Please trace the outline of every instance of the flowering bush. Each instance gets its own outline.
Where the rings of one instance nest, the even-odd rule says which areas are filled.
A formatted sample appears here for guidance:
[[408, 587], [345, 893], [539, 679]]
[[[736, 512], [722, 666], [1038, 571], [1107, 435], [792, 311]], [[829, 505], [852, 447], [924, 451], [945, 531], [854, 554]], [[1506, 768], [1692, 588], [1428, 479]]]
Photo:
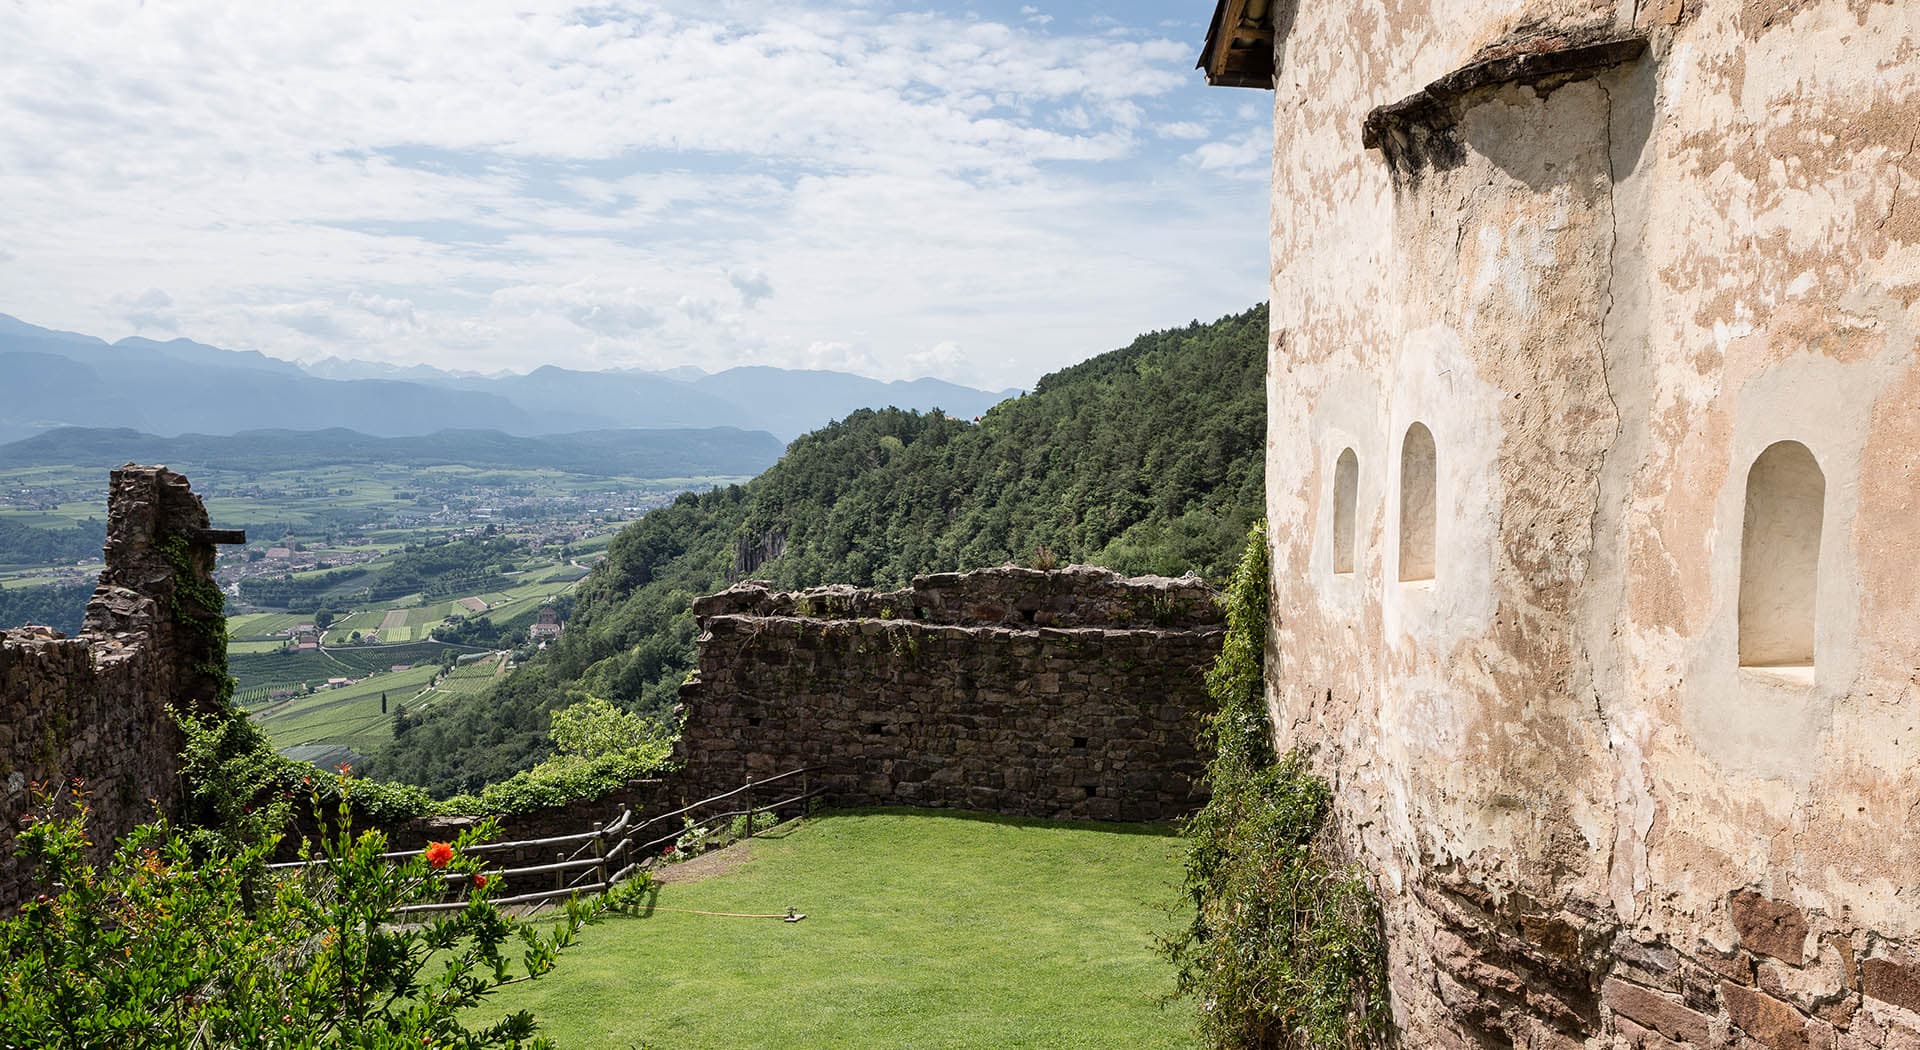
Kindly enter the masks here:
[[[284, 873], [270, 873], [263, 864], [278, 840], [271, 836], [252, 843], [192, 836], [162, 820], [143, 826], [121, 840], [104, 868], [87, 861], [85, 797], [69, 798], [63, 806], [43, 796], [15, 842], [44, 889], [14, 917], [0, 922], [0, 1045], [128, 1050], [167, 1047], [521, 1047], [546, 1045], [526, 1011], [471, 1029], [466, 1012], [501, 985], [545, 975], [582, 927], [647, 887], [643, 876], [613, 894], [569, 902], [560, 921], [543, 929], [511, 917], [494, 902], [503, 882], [484, 873], [468, 848], [496, 830], [488, 824], [394, 864], [381, 857], [388, 844], [379, 832], [352, 833], [347, 801], [341, 800], [337, 834], [310, 848], [313, 864]], [[455, 903], [443, 912], [402, 912], [411, 905]]]

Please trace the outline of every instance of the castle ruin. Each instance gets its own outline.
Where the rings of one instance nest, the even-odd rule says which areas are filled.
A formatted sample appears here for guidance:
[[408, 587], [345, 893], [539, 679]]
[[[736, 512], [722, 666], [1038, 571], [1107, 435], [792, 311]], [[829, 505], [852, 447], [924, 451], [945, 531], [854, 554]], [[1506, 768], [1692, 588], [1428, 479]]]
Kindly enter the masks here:
[[1280, 747], [1304, 747], [1335, 789], [1338, 831], [1385, 901], [1394, 1014], [1411, 1047], [1920, 1047], [1920, 543], [1914, 526], [1920, 433], [1920, 4], [1879, 0], [1536, 0], [1311, 4], [1288, 0], [1221, 0], [1200, 64], [1213, 83], [1273, 90], [1268, 494], [1273, 573], [1268, 695]]
[[684, 687], [678, 787], [690, 797], [732, 789], [745, 781], [805, 767], [838, 805], [904, 805], [950, 807], [1041, 817], [1161, 822], [1188, 813], [1204, 801], [1199, 733], [1211, 707], [1204, 681], [1225, 637], [1224, 617], [1213, 592], [1199, 578], [1127, 578], [1085, 565], [1051, 572], [1011, 567], [916, 577], [906, 589], [881, 592], [838, 586], [782, 593], [751, 582], [694, 601], [700, 630], [698, 674]]
[[72, 799], [78, 782], [92, 811], [89, 827], [98, 854], [109, 852], [116, 837], [157, 815], [176, 812], [183, 801], [178, 767], [184, 740], [174, 714], [224, 714], [229, 690], [222, 598], [211, 577], [216, 543], [241, 542], [239, 534], [211, 529], [205, 508], [184, 477], [161, 467], [128, 466], [112, 471], [104, 571], [86, 610], [83, 632], [73, 639], [43, 626], [0, 630], [0, 911], [15, 905], [29, 883], [12, 846], [19, 820], [32, 809], [32, 786]]

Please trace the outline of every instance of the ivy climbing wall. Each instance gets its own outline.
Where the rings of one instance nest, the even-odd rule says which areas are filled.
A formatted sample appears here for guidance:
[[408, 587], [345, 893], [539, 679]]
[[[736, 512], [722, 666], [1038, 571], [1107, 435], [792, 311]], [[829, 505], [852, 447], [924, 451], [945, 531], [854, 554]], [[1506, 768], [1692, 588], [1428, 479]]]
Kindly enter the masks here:
[[30, 872], [22, 870], [12, 848], [13, 837], [30, 808], [35, 784], [71, 800], [83, 793], [92, 810], [91, 837], [103, 852], [124, 831], [180, 804], [179, 755], [183, 742], [170, 708], [194, 713], [221, 711], [230, 686], [225, 671], [226, 647], [221, 595], [211, 579], [214, 551], [206, 510], [184, 477], [163, 468], [128, 466], [112, 472], [104, 569], [78, 638], [66, 638], [49, 628], [28, 626], [0, 632], [0, 909], [10, 908], [27, 892]]
[[1188, 813], [1204, 800], [1197, 785], [1205, 762], [1195, 745], [1209, 704], [1203, 678], [1220, 649], [1225, 623], [1213, 592], [1197, 578], [1123, 578], [1106, 570], [1078, 566], [1051, 573], [1012, 567], [917, 577], [909, 588], [888, 593], [839, 587], [780, 593], [750, 582], [694, 602], [701, 633], [698, 674], [683, 688], [682, 791], [694, 798], [802, 766], [815, 767], [810, 785], [825, 787], [836, 804], [952, 807], [1028, 816], [1159, 822]]

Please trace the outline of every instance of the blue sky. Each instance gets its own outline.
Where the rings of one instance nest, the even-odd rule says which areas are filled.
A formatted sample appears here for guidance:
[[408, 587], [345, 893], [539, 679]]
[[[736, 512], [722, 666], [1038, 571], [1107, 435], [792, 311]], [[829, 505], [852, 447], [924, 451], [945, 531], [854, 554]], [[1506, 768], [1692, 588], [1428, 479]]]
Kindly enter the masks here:
[[404, 4], [73, 3], [0, 5], [0, 38], [13, 42], [0, 73], [0, 313], [107, 337], [177, 335], [304, 360], [335, 356], [473, 370], [763, 364], [844, 369], [887, 378], [933, 375], [987, 387], [1019, 385], [1148, 330], [1241, 309], [1264, 297], [1269, 94], [1206, 87], [1192, 66], [1211, 3], [891, 2], [411, 2]]

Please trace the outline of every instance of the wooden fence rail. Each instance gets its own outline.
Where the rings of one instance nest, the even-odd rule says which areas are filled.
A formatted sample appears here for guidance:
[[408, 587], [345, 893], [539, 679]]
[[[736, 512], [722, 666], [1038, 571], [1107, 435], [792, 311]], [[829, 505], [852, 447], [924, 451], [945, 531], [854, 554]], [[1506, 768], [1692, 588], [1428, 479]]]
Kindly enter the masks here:
[[[822, 789], [808, 787], [812, 767], [803, 767], [758, 780], [634, 824], [632, 809], [624, 808], [616, 818], [584, 832], [534, 839], [476, 844], [465, 851], [474, 854], [556, 848], [554, 862], [487, 870], [487, 878], [503, 878], [512, 886], [517, 880], [552, 874], [553, 886], [494, 900], [501, 905], [535, 905], [535, 910], [576, 895], [607, 890], [630, 878], [665, 847], [695, 829], [706, 828], [711, 833], [725, 826], [721, 823], [744, 817], [741, 838], [753, 838], [757, 815], [788, 812], [824, 794]], [[432, 912], [465, 908], [465, 899], [406, 906], [401, 912]], [[267, 865], [270, 871], [325, 867], [330, 861], [319, 858]], [[769, 802], [755, 795], [775, 782], [786, 782], [782, 790], [792, 792]], [[399, 860], [418, 856], [420, 849], [383, 852], [382, 859]], [[736, 807], [708, 813], [709, 807], [737, 798]], [[446, 874], [439, 877], [447, 883], [467, 880], [468, 875]]]

